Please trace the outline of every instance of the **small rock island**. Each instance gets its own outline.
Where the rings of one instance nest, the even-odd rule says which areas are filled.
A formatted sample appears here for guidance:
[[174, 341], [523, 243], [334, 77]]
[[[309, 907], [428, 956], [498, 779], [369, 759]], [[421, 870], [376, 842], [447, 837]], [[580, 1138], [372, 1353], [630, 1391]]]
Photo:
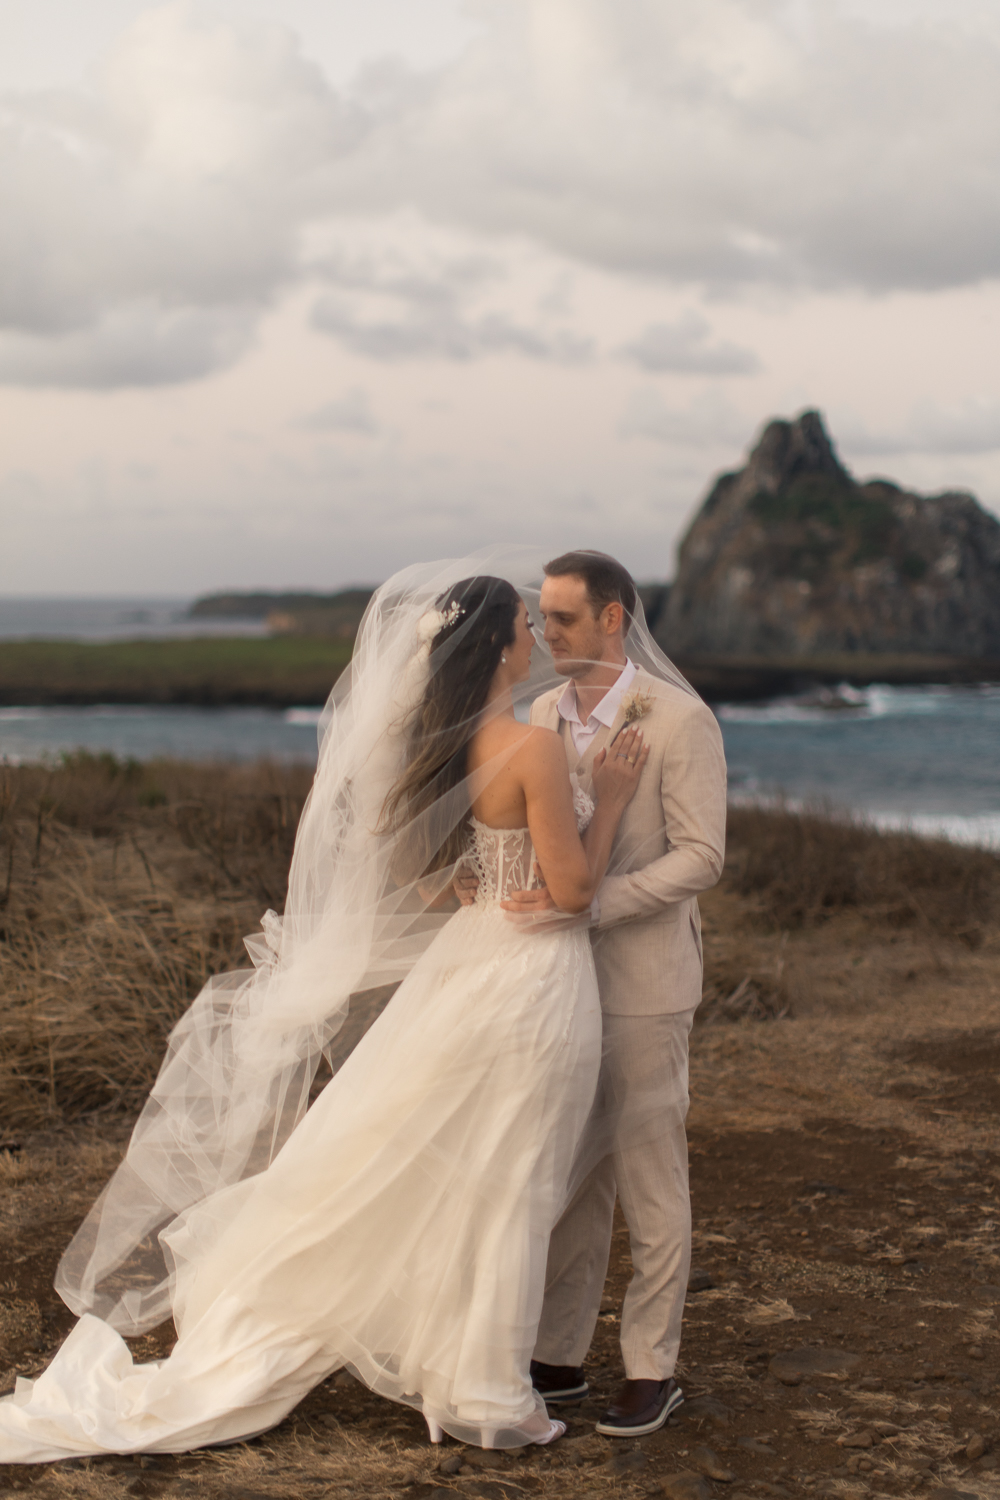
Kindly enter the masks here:
[[654, 632], [667, 651], [684, 664], [734, 662], [819, 669], [818, 676], [838, 675], [850, 657], [857, 677], [907, 678], [993, 676], [1000, 661], [1000, 522], [966, 492], [922, 496], [881, 478], [859, 483], [839, 460], [819, 412], [809, 410], [794, 419], [769, 421], [744, 468], [718, 477], [680, 545], [676, 580], [654, 614]]

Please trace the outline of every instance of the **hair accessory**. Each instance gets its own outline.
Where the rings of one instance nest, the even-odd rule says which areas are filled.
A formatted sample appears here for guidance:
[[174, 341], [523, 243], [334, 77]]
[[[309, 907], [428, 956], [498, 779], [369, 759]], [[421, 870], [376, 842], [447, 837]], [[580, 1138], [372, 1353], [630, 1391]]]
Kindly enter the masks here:
[[429, 645], [443, 629], [455, 623], [465, 612], [463, 606], [456, 601], [452, 601], [445, 611], [435, 610], [429, 610], [419, 619], [417, 627], [417, 637], [423, 643]]

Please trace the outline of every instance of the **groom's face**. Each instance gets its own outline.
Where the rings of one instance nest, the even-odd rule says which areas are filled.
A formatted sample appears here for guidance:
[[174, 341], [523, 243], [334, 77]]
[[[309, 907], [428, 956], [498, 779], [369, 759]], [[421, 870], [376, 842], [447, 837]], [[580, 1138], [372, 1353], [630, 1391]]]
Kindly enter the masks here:
[[556, 672], [568, 676], [583, 676], [589, 667], [605, 657], [609, 639], [603, 612], [596, 616], [583, 579], [573, 575], [545, 577], [541, 590], [539, 608], [545, 623], [544, 638], [551, 652]]

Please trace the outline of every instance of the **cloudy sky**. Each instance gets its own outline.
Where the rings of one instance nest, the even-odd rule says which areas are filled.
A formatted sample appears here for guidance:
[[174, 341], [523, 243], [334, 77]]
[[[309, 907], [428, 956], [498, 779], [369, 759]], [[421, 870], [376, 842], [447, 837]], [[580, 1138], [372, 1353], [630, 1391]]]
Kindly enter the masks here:
[[175, 593], [225, 586], [333, 586], [380, 578], [402, 563], [500, 539], [606, 546], [646, 579], [670, 575], [675, 543], [714, 472], [736, 465], [765, 417], [820, 406], [847, 462], [861, 475], [884, 473], [920, 488], [967, 487], [1000, 512], [1000, 11], [993, 0], [298, 0], [86, 0], [0, 0], [0, 592]]

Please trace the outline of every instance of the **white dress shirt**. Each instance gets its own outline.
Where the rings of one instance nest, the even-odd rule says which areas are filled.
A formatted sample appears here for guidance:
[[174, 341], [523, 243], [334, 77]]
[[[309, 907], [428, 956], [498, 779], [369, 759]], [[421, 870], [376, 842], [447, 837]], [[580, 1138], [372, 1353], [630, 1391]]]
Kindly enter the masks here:
[[637, 666], [628, 658], [616, 682], [612, 685], [585, 722], [581, 720], [575, 684], [571, 681], [567, 685], [557, 704], [557, 711], [560, 717], [570, 725], [570, 731], [574, 747], [580, 757], [586, 752], [601, 726], [611, 727], [619, 710], [622, 698], [636, 676]]
[[[595, 707], [585, 723], [581, 720], [575, 684], [571, 681], [567, 685], [557, 704], [557, 711], [560, 717], [569, 724], [574, 747], [579, 755], [583, 755], [589, 747], [595, 735], [602, 726], [611, 727], [617, 715], [623, 696], [636, 676], [637, 666], [627, 658], [626, 663], [616, 681]], [[595, 893], [590, 910], [590, 919], [593, 926], [600, 922], [599, 896]]]

